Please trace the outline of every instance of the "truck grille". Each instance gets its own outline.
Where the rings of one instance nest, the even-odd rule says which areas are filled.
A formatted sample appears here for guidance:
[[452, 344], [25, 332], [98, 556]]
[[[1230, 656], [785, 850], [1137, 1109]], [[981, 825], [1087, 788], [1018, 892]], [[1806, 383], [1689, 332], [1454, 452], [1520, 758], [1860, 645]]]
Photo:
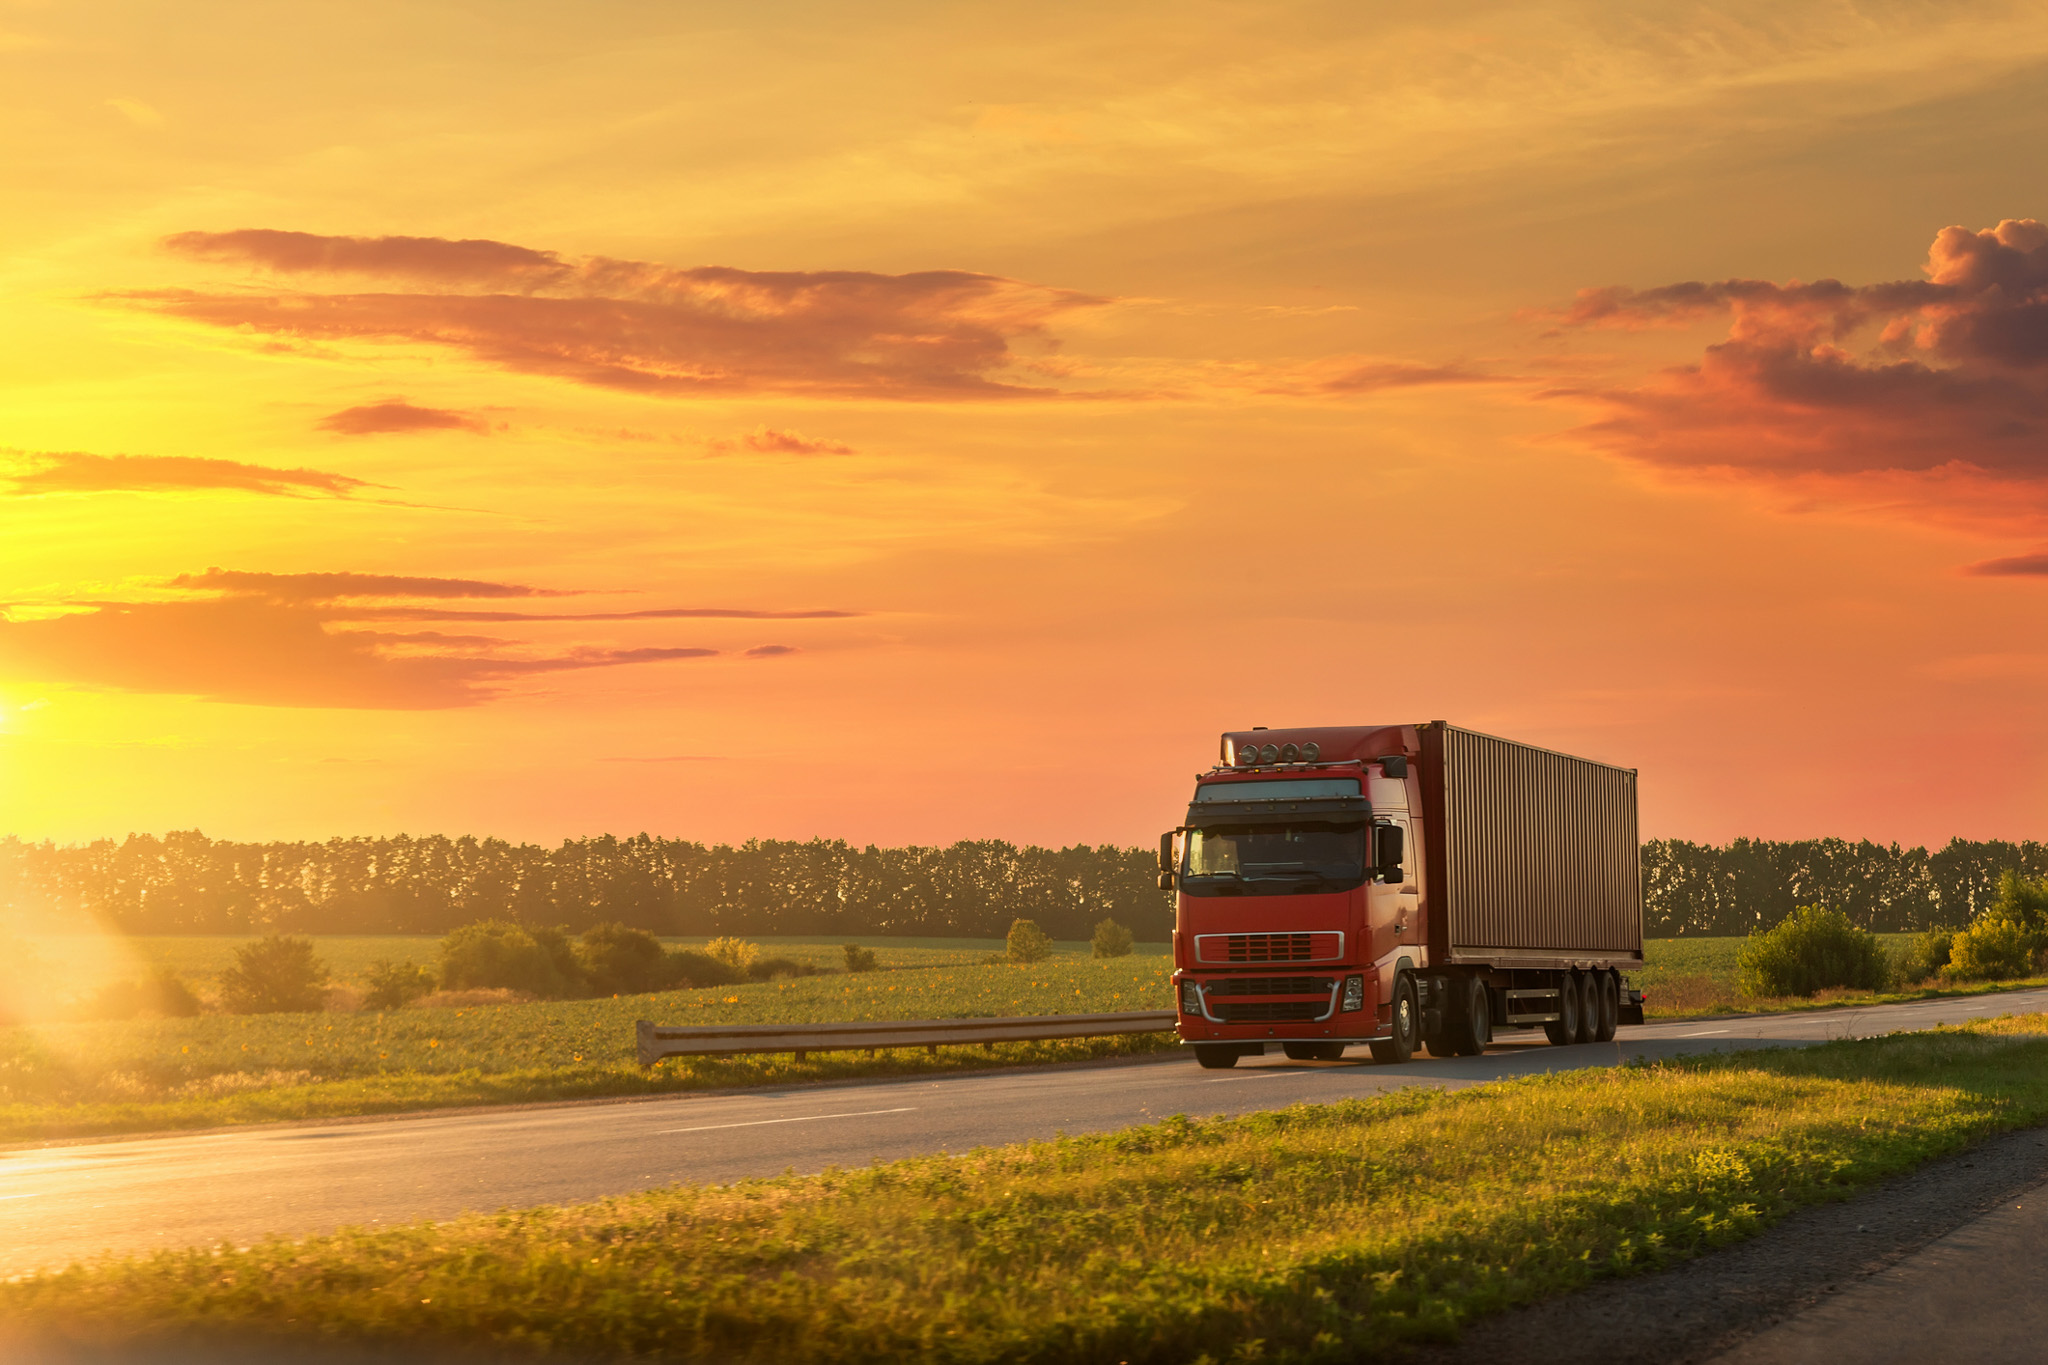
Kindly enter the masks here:
[[1328, 978], [1302, 976], [1262, 978], [1254, 977], [1222, 978], [1206, 983], [1205, 992], [1208, 997], [1249, 996], [1313, 995], [1326, 1000], [1334, 982]]
[[1230, 1023], [1315, 1021], [1323, 1017], [1331, 1008], [1326, 998], [1320, 1001], [1251, 1001], [1217, 1002], [1211, 1006], [1211, 1012], [1221, 1021]]
[[1197, 939], [1198, 961], [1218, 963], [1248, 963], [1335, 960], [1342, 958], [1343, 934], [1331, 932], [1224, 934], [1200, 935]]

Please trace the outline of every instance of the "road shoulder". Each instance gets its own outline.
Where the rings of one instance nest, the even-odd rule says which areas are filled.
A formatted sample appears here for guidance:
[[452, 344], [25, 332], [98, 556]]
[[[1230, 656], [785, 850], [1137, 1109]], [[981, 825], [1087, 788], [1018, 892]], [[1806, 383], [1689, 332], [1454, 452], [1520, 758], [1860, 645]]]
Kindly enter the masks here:
[[2048, 1180], [2048, 1129], [2028, 1129], [1999, 1136], [1844, 1201], [1802, 1209], [1746, 1243], [1697, 1257], [1659, 1273], [1608, 1281], [1569, 1296], [1532, 1305], [1474, 1324], [1454, 1345], [1426, 1348], [1414, 1358], [1429, 1365], [1571, 1365], [1594, 1359], [1606, 1365], [1686, 1365], [1713, 1360], [1842, 1292], [1861, 1286], [1963, 1226], [2019, 1199]]

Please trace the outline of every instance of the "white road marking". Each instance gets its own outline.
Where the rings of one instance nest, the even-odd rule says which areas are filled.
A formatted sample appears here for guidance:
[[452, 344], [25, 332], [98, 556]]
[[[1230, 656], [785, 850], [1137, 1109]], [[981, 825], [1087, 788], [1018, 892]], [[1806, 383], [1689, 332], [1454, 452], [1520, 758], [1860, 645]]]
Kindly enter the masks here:
[[1296, 1074], [1291, 1068], [1268, 1068], [1232, 1076], [1217, 1078], [1200, 1082], [1205, 1084], [1226, 1083], [1224, 1082], [1272, 1078]]
[[1726, 1029], [1720, 1029], [1679, 1035], [1682, 1038], [1695, 1038], [1728, 1034], [1732, 1030]]
[[894, 1114], [914, 1111], [915, 1107], [901, 1107], [890, 1109], [795, 1117], [659, 1130], [656, 1135], [709, 1131], [742, 1127], [825, 1120], [829, 1119]]
[[26, 1193], [7, 1195], [0, 1195], [0, 1200], [21, 1199], [39, 1197], [41, 1192]]

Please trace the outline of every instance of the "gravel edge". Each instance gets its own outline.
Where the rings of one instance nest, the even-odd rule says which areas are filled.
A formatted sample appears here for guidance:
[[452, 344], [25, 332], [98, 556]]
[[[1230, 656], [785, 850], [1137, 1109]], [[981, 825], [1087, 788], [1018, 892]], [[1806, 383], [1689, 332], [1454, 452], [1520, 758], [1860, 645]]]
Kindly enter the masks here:
[[1999, 1135], [1846, 1199], [1797, 1211], [1754, 1238], [1653, 1273], [1603, 1282], [1563, 1297], [1536, 1303], [1472, 1324], [1454, 1344], [1418, 1348], [1408, 1358], [1420, 1365], [1578, 1365], [1590, 1359], [1606, 1365], [1689, 1365], [1706, 1361], [1859, 1280], [1889, 1267], [2017, 1195], [2048, 1182], [2048, 1129], [2034, 1128]]

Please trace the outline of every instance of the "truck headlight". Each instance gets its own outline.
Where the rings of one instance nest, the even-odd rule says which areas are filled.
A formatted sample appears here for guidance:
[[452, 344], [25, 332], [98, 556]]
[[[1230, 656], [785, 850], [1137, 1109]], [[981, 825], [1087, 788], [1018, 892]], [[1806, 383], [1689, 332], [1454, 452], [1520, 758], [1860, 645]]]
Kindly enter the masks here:
[[1364, 978], [1359, 975], [1345, 977], [1342, 993], [1342, 1010], [1346, 1012], [1354, 1012], [1362, 1009], [1364, 1002]]
[[1193, 981], [1182, 981], [1181, 986], [1181, 1007], [1184, 1014], [1200, 1017], [1204, 1014], [1199, 984]]

